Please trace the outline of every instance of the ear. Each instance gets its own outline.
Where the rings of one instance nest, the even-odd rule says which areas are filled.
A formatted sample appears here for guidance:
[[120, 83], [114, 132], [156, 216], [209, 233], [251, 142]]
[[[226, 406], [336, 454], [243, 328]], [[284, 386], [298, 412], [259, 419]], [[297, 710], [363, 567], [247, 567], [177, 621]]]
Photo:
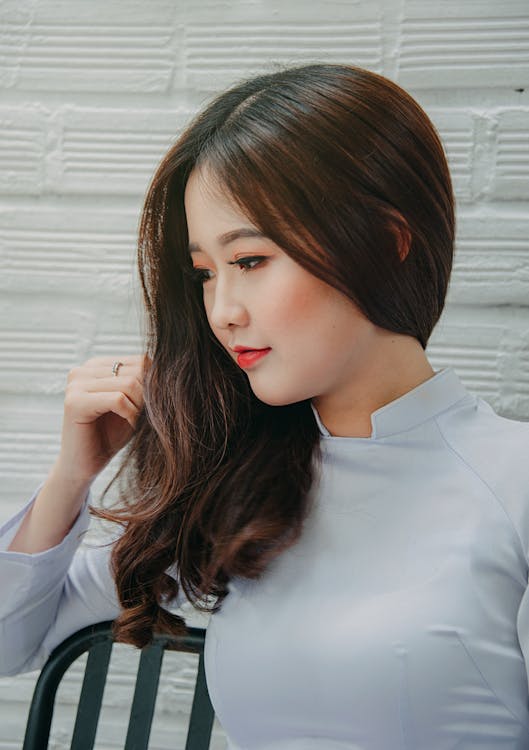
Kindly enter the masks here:
[[390, 221], [390, 225], [395, 234], [397, 241], [397, 246], [399, 257], [401, 262], [404, 261], [407, 256], [410, 249], [412, 238], [407, 222], [402, 215], [394, 209], [389, 209], [389, 212], [397, 221]]
[[411, 247], [411, 243], [412, 239], [410, 230], [407, 226], [403, 227], [402, 226], [397, 230], [398, 246], [398, 251], [401, 262], [405, 260]]

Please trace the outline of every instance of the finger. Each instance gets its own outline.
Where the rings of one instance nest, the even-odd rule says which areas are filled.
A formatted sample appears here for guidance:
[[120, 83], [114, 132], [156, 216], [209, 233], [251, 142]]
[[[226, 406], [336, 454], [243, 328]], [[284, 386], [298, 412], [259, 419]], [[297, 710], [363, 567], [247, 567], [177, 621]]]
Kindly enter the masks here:
[[120, 361], [132, 363], [138, 362], [147, 356], [145, 353], [117, 353], [114, 355], [102, 355], [90, 358], [85, 362], [92, 364], [111, 364], [115, 361]]
[[150, 360], [145, 353], [140, 353], [136, 354], [117, 354], [113, 356], [105, 355], [93, 357], [85, 361], [82, 366], [101, 368], [109, 368], [111, 369], [114, 362], [121, 362], [123, 366], [134, 366], [143, 365], [144, 360]]
[[130, 376], [116, 377], [115, 376], [96, 378], [78, 378], [75, 382], [74, 386], [77, 392], [82, 393], [108, 393], [123, 392], [133, 402], [138, 411], [143, 407], [143, 384], [135, 375], [131, 374]]
[[109, 412], [112, 412], [125, 419], [134, 429], [139, 412], [135, 405], [126, 394], [119, 392], [109, 392], [102, 393], [89, 393], [85, 392], [76, 404], [75, 409], [77, 416], [74, 415], [74, 420], [79, 423], [88, 423]]
[[[106, 378], [110, 376], [117, 378], [121, 378], [125, 375], [140, 374], [142, 378], [146, 369], [152, 361], [148, 357], [144, 357], [130, 362], [128, 358], [105, 363], [102, 364], [93, 360], [89, 360], [81, 366], [72, 367], [68, 375], [68, 380], [80, 377]], [[122, 362], [115, 376], [112, 371], [112, 366], [115, 361]]]

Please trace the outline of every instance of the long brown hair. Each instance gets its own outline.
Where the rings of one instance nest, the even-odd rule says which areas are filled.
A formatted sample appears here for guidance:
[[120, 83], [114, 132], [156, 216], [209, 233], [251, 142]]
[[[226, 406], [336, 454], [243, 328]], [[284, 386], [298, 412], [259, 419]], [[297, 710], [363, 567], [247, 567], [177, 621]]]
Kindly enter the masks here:
[[[424, 349], [443, 308], [452, 265], [455, 224], [452, 186], [444, 151], [436, 129], [418, 103], [398, 85], [382, 76], [352, 65], [308, 64], [246, 79], [214, 98], [193, 120], [160, 163], [147, 192], [139, 229], [138, 264], [148, 322], [144, 350], [152, 360], [144, 381], [144, 405], [121, 464], [102, 496], [120, 475], [120, 506], [112, 510], [90, 507], [92, 514], [122, 525], [123, 533], [112, 543], [111, 564], [122, 611], [113, 626], [116, 640], [144, 646], [156, 631], [181, 633], [184, 620], [166, 609], [181, 589], [198, 610], [217, 612], [228, 592], [230, 577], [259, 578], [271, 560], [297, 541], [310, 508], [309, 491], [321, 458], [319, 432], [308, 400], [281, 406], [266, 405], [253, 394], [247, 377], [212, 333], [205, 314], [202, 285], [192, 280], [184, 202], [184, 189], [192, 169], [207, 165], [225, 196], [229, 196], [250, 220], [300, 265], [350, 298], [371, 322], [385, 329], [417, 338]], [[408, 237], [408, 251], [403, 259], [397, 250], [398, 235]]]

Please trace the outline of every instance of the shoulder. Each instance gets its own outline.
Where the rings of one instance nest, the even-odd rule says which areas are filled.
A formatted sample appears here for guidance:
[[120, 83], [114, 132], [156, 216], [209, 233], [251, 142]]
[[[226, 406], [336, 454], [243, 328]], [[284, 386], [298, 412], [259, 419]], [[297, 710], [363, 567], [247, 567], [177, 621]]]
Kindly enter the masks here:
[[476, 395], [463, 400], [459, 406], [437, 417], [436, 422], [443, 440], [447, 448], [459, 457], [469, 470], [486, 485], [504, 507], [513, 521], [525, 524], [529, 535], [529, 421], [511, 419], [497, 413], [489, 403]]
[[492, 468], [491, 463], [499, 468], [500, 464], [513, 470], [518, 469], [529, 478], [529, 421], [511, 419], [497, 413], [489, 403], [477, 396], [471, 396], [463, 400], [459, 406], [440, 415], [436, 420], [440, 431], [447, 444], [454, 450], [459, 452], [477, 465]]

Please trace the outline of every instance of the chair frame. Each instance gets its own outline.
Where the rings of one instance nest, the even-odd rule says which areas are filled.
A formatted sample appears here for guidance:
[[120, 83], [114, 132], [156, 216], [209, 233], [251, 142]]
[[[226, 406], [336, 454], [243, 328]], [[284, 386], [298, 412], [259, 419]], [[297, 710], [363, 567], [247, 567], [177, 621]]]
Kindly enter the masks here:
[[[52, 651], [42, 669], [36, 684], [29, 710], [23, 746], [23, 750], [45, 750], [48, 746], [56, 695], [59, 684], [68, 667], [84, 652], [88, 653], [74, 727], [70, 750], [93, 750], [113, 643], [112, 620], [107, 620], [83, 628], [72, 634]], [[205, 629], [187, 626], [185, 635], [179, 637], [163, 634], [154, 634], [152, 642], [142, 648], [137, 673], [124, 750], [147, 750], [153, 717], [164, 650], [175, 650], [200, 654], [186, 742], [184, 750], [208, 750], [215, 716], [207, 688], [204, 666], [204, 655]]]

